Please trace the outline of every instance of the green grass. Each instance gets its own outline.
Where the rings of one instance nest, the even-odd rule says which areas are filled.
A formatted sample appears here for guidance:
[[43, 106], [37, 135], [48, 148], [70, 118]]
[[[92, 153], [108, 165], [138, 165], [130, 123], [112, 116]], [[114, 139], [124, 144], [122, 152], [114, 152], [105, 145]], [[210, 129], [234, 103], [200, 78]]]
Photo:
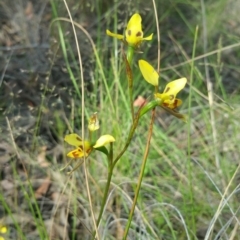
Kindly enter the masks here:
[[[239, 160], [240, 154], [239, 145], [240, 135], [239, 118], [240, 114], [239, 99], [239, 85], [233, 91], [231, 85], [235, 86], [239, 79], [234, 78], [238, 73], [238, 49], [229, 47], [238, 42], [237, 36], [229, 27], [227, 20], [222, 13], [227, 7], [228, 0], [222, 0], [217, 3], [206, 1], [204, 15], [199, 1], [172, 1], [168, 3], [157, 0], [161, 34], [161, 75], [160, 87], [162, 91], [168, 81], [186, 76], [189, 84], [178, 96], [184, 101], [179, 112], [188, 115], [189, 121], [185, 123], [175, 118], [160, 108], [156, 108], [156, 115], [149, 154], [138, 202], [129, 234], [129, 239], [204, 239], [208, 240], [221, 239], [239, 239]], [[32, 217], [38, 239], [50, 239], [50, 233], [57, 232], [57, 226], [61, 226], [63, 234], [71, 239], [91, 239], [91, 233], [95, 230], [90, 209], [97, 218], [101, 204], [107, 173], [107, 161], [101, 152], [93, 152], [87, 161], [88, 181], [91, 197], [92, 207], [89, 202], [83, 165], [73, 173], [71, 178], [58, 170], [70, 160], [65, 156], [69, 149], [63, 141], [64, 135], [74, 131], [81, 135], [83, 119], [85, 124], [83, 128], [87, 139], [87, 122], [92, 113], [97, 112], [100, 120], [99, 136], [103, 134], [110, 134], [115, 137], [114, 156], [118, 154], [124, 145], [131, 123], [131, 119], [126, 76], [121, 51], [121, 43], [105, 35], [106, 28], [119, 33], [117, 25], [121, 23], [118, 17], [124, 15], [122, 21], [126, 21], [134, 11], [142, 12], [144, 29], [149, 33], [156, 32], [152, 6], [139, 1], [136, 7], [131, 1], [124, 6], [129, 12], [121, 12], [121, 6], [115, 7], [99, 0], [92, 8], [100, 22], [88, 30], [95, 43], [96, 54], [89, 43], [88, 50], [96, 60], [91, 69], [84, 71], [93, 76], [93, 90], [88, 92], [86, 86], [82, 92], [81, 75], [74, 37], [71, 24], [62, 20], [54, 22], [51, 26], [52, 34], [58, 41], [58, 54], [64, 59], [74, 93], [70, 98], [71, 111], [60, 110], [53, 113], [55, 121], [51, 127], [58, 138], [62, 156], [58, 159], [49, 153], [48, 160], [53, 165], [43, 170], [51, 179], [54, 191], [59, 193], [61, 197], [54, 202], [50, 226], [39, 214], [40, 209], [34, 198], [33, 186], [22, 184], [16, 171], [13, 178], [20, 184], [16, 191], [25, 192], [24, 200], [29, 207], [28, 215]], [[114, 170], [109, 196], [99, 229], [100, 239], [121, 239], [131, 207], [146, 144], [150, 117], [149, 112], [140, 121], [129, 148], [117, 164]], [[5, 212], [6, 219], [10, 217], [17, 232], [17, 239], [24, 239], [33, 230], [22, 228], [21, 220], [13, 218], [18, 211], [16, 199], [10, 204], [1, 188], [0, 201]], [[138, 66], [135, 62], [133, 66], [134, 80], [134, 97], [141, 96], [152, 98], [153, 88], [142, 79]], [[156, 67], [157, 63], [156, 49], [157, 43], [155, 38], [152, 43], [143, 43], [142, 54], [137, 54], [136, 59], [144, 58]], [[51, 1], [53, 17], [69, 17], [62, 2]], [[76, 26], [77, 36], [81, 35], [79, 42], [81, 53], [85, 54], [83, 33]], [[204, 63], [204, 54], [219, 49], [219, 54], [211, 54]], [[204, 35], [202, 18], [207, 22], [207, 35]], [[213, 85], [210, 92], [206, 79], [208, 74]], [[75, 3], [69, 3], [70, 11], [75, 12]], [[35, 138], [41, 122], [40, 110], [38, 125], [35, 130]], [[194, 50], [196, 57], [203, 56], [192, 63]], [[80, 9], [82, 15], [91, 10], [87, 9]], [[36, 152], [31, 152], [32, 161], [37, 156]], [[37, 167], [34, 161], [28, 164], [33, 168]], [[207, 40], [208, 45], [204, 51], [203, 43]], [[228, 46], [230, 53], [220, 48]], [[77, 17], [72, 20], [82, 23]], [[83, 112], [81, 102], [84, 98]], [[193, 43], [196, 36], [196, 47]], [[199, 27], [198, 34], [194, 31]], [[103, 14], [108, 19], [102, 19]], [[190, 61], [180, 66], [176, 65]], [[45, 105], [44, 98], [41, 107]], [[35, 143], [40, 145], [36, 138]], [[235, 75], [228, 72], [236, 72]]]

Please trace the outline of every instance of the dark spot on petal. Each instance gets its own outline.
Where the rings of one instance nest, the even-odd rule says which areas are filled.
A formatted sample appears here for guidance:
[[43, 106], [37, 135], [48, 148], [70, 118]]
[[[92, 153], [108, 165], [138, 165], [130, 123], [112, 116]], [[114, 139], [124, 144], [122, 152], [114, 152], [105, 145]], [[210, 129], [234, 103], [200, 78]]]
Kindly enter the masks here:
[[174, 99], [174, 95], [170, 95], [169, 97], [171, 101], [172, 100]]
[[75, 157], [73, 158], [78, 158], [79, 157], [79, 153], [77, 149], [76, 151], [72, 152], [72, 155]]
[[89, 150], [88, 148], [86, 152], [89, 154], [92, 150], [92, 148], [89, 148]]
[[169, 105], [169, 104], [164, 102], [163, 105], [163, 106], [168, 107]]
[[131, 36], [131, 30], [128, 30], [128, 35]]
[[77, 137], [76, 136], [76, 140], [81, 141], [81, 138]]
[[142, 32], [138, 31], [140, 32], [137, 32], [136, 37], [141, 37], [142, 36]]
[[175, 98], [174, 102], [173, 106], [174, 104], [174, 109], [177, 108], [178, 102], [177, 98], [176, 100]]
[[166, 94], [170, 89], [169, 86], [165, 91]]

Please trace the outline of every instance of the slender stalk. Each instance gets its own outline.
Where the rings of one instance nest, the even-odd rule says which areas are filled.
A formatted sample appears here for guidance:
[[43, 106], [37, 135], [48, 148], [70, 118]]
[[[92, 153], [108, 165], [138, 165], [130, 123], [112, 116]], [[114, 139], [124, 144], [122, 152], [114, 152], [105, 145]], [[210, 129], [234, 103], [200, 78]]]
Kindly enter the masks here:
[[123, 52], [123, 54], [125, 62], [126, 68], [126, 73], [128, 80], [128, 87], [129, 97], [131, 112], [132, 117], [132, 121], [134, 121], [134, 114], [133, 97], [133, 81], [132, 68], [131, 70], [133, 56], [134, 52], [134, 48], [132, 46], [128, 46], [127, 54], [127, 58]]
[[129, 85], [129, 89], [128, 87], [129, 94], [129, 98], [131, 111], [132, 121], [134, 121], [134, 113], [133, 98], [133, 92], [132, 81], [130, 86], [130, 83]]
[[149, 151], [150, 147], [150, 143], [152, 135], [153, 130], [153, 126], [155, 115], [155, 107], [152, 111], [151, 121], [150, 124], [148, 134], [147, 144], [145, 150], [140, 172], [135, 194], [133, 202], [129, 215], [128, 220], [124, 233], [123, 240], [126, 240], [133, 216], [138, 197], [140, 190], [143, 177], [146, 164]]
[[131, 142], [133, 136], [139, 121], [140, 117], [140, 113], [142, 108], [140, 107], [136, 116], [129, 132], [128, 139], [127, 137], [126, 143], [123, 149], [122, 150], [114, 160], [113, 163], [113, 168], [115, 165], [125, 152], [126, 151], [128, 147]]
[[[98, 218], [96, 223], [97, 227], [97, 229], [99, 225], [101, 220], [104, 209], [104, 208], [106, 204], [107, 199], [110, 186], [111, 182], [112, 175], [114, 167], [112, 163], [113, 159], [113, 145], [114, 144], [110, 143], [110, 148], [108, 156], [108, 173], [107, 182], [105, 187], [104, 194], [102, 201], [101, 207]], [[96, 232], [94, 232], [93, 236], [93, 240], [95, 239], [95, 236]]]
[[127, 59], [131, 67], [132, 64], [132, 61], [134, 53], [134, 47], [132, 46], [128, 46], [127, 55]]
[[[108, 169], [108, 173], [107, 182], [105, 187], [104, 194], [102, 201], [101, 207], [98, 218], [96, 224], [98, 228], [102, 217], [102, 216], [105, 206], [108, 195], [109, 190], [110, 186], [113, 173], [114, 166], [113, 165], [109, 165]], [[96, 239], [95, 238], [96, 232], [95, 233], [94, 231], [92, 240]]]
[[105, 188], [104, 194], [102, 202], [102, 204], [99, 215], [97, 221], [97, 226], [99, 226], [99, 222], [100, 223], [103, 212], [105, 205], [108, 195], [108, 193], [111, 181], [113, 171], [113, 167], [111, 165], [108, 169], [108, 175], [107, 182]]
[[[188, 209], [189, 208], [192, 214], [190, 215], [188, 220], [190, 225], [193, 232], [196, 232], [196, 227], [197, 229], [195, 218], [195, 214], [193, 214], [196, 210], [195, 200], [194, 200], [196, 196], [193, 195], [195, 195], [194, 184], [194, 177], [192, 173], [193, 172], [192, 157], [192, 148], [193, 150], [192, 142], [192, 138], [191, 134], [192, 128], [191, 130], [192, 125], [191, 121], [192, 109], [193, 93], [192, 88], [193, 76], [194, 78], [195, 65], [194, 67], [195, 62], [193, 60], [191, 64], [190, 79], [189, 86], [190, 86], [189, 90], [189, 94], [188, 115], [189, 121], [188, 126], [188, 136], [187, 134], [188, 140], [188, 150], [187, 148], [188, 155], [187, 153], [188, 159], [186, 168], [189, 184]], [[192, 60], [195, 56], [198, 37], [198, 25], [195, 30], [193, 46], [192, 53]]]

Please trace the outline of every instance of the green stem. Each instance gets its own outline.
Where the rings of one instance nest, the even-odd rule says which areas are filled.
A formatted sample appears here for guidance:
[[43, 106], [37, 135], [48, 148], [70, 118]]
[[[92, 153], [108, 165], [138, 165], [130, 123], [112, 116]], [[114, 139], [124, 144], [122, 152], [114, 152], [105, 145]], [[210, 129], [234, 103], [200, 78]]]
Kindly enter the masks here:
[[[101, 220], [104, 209], [104, 208], [106, 204], [107, 199], [110, 186], [111, 182], [112, 175], [114, 167], [112, 163], [113, 159], [113, 145], [114, 144], [110, 143], [110, 148], [108, 156], [108, 173], [107, 182], [105, 188], [104, 195], [102, 201], [101, 207], [98, 218], [96, 223], [97, 227], [97, 229], [99, 225]], [[94, 232], [93, 236], [93, 240], [95, 239], [96, 232]]]
[[[106, 202], [108, 195], [109, 190], [111, 182], [113, 170], [114, 166], [113, 165], [109, 165], [108, 168], [108, 173], [107, 182], [105, 188], [104, 195], [102, 201], [101, 207], [97, 221], [97, 227], [99, 226], [103, 213]], [[94, 231], [92, 240], [96, 239], [95, 238], [96, 232], [95, 233]]]
[[128, 220], [124, 233], [123, 240], [126, 240], [127, 238], [128, 232], [130, 228], [135, 208], [140, 190], [143, 177], [146, 164], [149, 151], [150, 147], [150, 143], [152, 135], [153, 130], [153, 126], [155, 115], [155, 109], [153, 109], [152, 112], [151, 120], [149, 128], [148, 138], [146, 147], [142, 163], [140, 172], [135, 194], [133, 202], [129, 215]]
[[113, 168], [115, 165], [125, 152], [126, 151], [128, 147], [131, 142], [133, 136], [139, 121], [140, 117], [141, 107], [138, 111], [138, 112], [134, 120], [130, 130], [129, 133], [128, 137], [126, 141], [126, 143], [123, 149], [122, 150], [114, 160], [113, 163]]
[[108, 175], [107, 182], [105, 188], [105, 190], [103, 198], [101, 207], [99, 215], [97, 221], [97, 225], [98, 227], [101, 220], [103, 212], [106, 202], [108, 196], [108, 192], [110, 187], [113, 170], [113, 167], [111, 166], [109, 166], [108, 171]]
[[132, 86], [129, 85], [129, 90], [128, 88], [129, 92], [129, 96], [130, 100], [129, 98], [130, 103], [131, 113], [132, 119], [134, 122], [134, 113], [133, 98], [133, 90]]
[[162, 99], [157, 98], [152, 101], [148, 103], [144, 106], [142, 108], [140, 112], [140, 117], [141, 117], [148, 112], [158, 106], [161, 106], [162, 104]]
[[133, 97], [133, 81], [132, 68], [131, 70], [133, 56], [134, 52], [134, 48], [130, 46], [128, 46], [127, 54], [127, 58], [124, 53], [124, 57], [126, 68], [126, 72], [128, 80], [128, 87], [129, 97], [131, 112], [132, 117], [132, 121], [134, 121], [134, 114]]
[[127, 53], [127, 59], [131, 67], [132, 64], [132, 61], [134, 53], [134, 47], [132, 46], [128, 46]]

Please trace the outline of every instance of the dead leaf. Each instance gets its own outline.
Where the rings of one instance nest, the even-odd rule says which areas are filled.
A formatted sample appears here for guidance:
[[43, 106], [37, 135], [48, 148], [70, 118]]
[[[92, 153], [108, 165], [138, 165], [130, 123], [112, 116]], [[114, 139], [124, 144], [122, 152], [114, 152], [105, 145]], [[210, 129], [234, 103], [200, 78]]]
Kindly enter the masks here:
[[64, 194], [57, 192], [53, 192], [51, 196], [51, 198], [54, 202], [55, 204], [59, 205], [59, 206], [64, 204], [67, 203], [67, 202], [69, 198]]
[[34, 14], [33, 9], [33, 5], [31, 1], [29, 1], [28, 0], [27, 5], [24, 12], [28, 20], [32, 19], [32, 18]]
[[48, 233], [50, 237], [50, 239], [69, 240], [69, 236], [68, 238], [67, 233], [68, 232], [66, 228], [63, 226], [58, 224], [51, 219], [47, 220], [44, 221], [46, 222], [44, 222]]
[[40, 198], [45, 195], [46, 195], [47, 192], [51, 184], [50, 178], [48, 177], [47, 177], [40, 186], [35, 192], [35, 195], [36, 199]]
[[10, 160], [11, 156], [11, 155], [14, 151], [12, 147], [12, 146], [5, 142], [1, 142], [0, 145], [0, 169], [2, 168], [4, 164], [5, 164]]
[[6, 179], [1, 181], [1, 185], [4, 191], [5, 190], [9, 190], [13, 189], [14, 185], [13, 183]]
[[37, 160], [40, 166], [44, 168], [49, 167], [50, 163], [46, 161], [46, 150], [47, 148], [48, 147], [44, 146], [40, 148], [40, 152], [37, 157]]

